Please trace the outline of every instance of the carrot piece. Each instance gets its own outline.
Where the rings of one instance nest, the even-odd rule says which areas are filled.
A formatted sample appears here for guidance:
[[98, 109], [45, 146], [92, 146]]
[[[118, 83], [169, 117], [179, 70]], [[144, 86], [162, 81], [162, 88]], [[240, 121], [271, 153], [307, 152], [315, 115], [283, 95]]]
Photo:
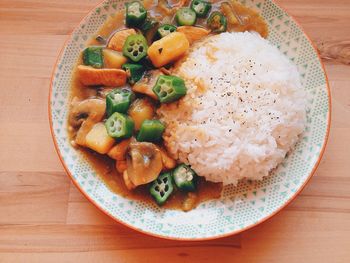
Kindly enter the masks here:
[[211, 32], [208, 30], [200, 27], [192, 26], [181, 26], [177, 28], [177, 32], [181, 32], [184, 33], [189, 42], [192, 43], [208, 35]]
[[107, 47], [114, 50], [122, 52], [123, 46], [127, 37], [131, 35], [136, 34], [136, 31], [133, 29], [125, 29], [117, 32], [112, 36], [108, 43]]
[[110, 158], [120, 161], [118, 160], [125, 160], [125, 155], [129, 145], [131, 141], [131, 139], [126, 139], [117, 144], [107, 153]]
[[80, 81], [83, 85], [90, 86], [98, 85], [111, 86], [116, 87], [125, 85], [127, 81], [127, 75], [125, 71], [120, 69], [96, 69], [92, 67], [88, 66], [80, 65], [77, 68], [77, 73], [79, 77]]

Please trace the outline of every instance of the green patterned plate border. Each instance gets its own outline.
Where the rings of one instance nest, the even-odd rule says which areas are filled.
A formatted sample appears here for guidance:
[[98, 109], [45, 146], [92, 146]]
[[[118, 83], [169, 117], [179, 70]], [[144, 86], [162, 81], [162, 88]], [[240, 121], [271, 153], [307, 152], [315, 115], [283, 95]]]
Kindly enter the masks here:
[[50, 126], [55, 146], [65, 170], [79, 190], [99, 209], [117, 221], [131, 228], [147, 234], [168, 239], [189, 240], [204, 240], [222, 237], [238, 233], [259, 224], [274, 215], [289, 203], [303, 188], [316, 170], [325, 149], [330, 127], [331, 106], [330, 91], [324, 68], [316, 50], [312, 43], [295, 20], [271, 0], [241, 0], [242, 3], [255, 9], [264, 17], [268, 24], [270, 33], [269, 41], [276, 46], [292, 61], [297, 65], [302, 80], [302, 84], [307, 94], [307, 122], [306, 129], [301, 139], [295, 148], [273, 174], [260, 182], [242, 182], [235, 187], [231, 186], [224, 187], [222, 199], [209, 201], [201, 204], [195, 209], [187, 213], [180, 211], [161, 209], [154, 205], [126, 199], [111, 191], [98, 176], [84, 157], [70, 145], [67, 133], [67, 119], [70, 91], [70, 83], [72, 70], [79, 54], [84, 47], [88, 38], [96, 32], [109, 16], [124, 6], [125, 0], [107, 0], [95, 7], [82, 21], [67, 40], [58, 58], [52, 75], [49, 99], [49, 112]]

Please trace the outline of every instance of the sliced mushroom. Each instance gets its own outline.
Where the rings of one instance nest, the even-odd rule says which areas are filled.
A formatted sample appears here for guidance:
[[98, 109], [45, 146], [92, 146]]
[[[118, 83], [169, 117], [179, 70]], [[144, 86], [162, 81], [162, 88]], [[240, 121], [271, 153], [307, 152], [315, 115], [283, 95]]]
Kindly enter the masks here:
[[86, 136], [95, 124], [101, 121], [105, 114], [106, 105], [104, 100], [98, 99], [88, 99], [78, 102], [73, 102], [71, 111], [69, 117], [69, 124], [76, 129], [79, 128], [79, 129], [76, 135], [75, 142], [76, 143], [82, 146], [85, 146], [85, 140]]
[[136, 187], [131, 181], [128, 175], [126, 169], [123, 173], [123, 178], [126, 188], [130, 191], [136, 188]]
[[141, 93], [147, 95], [152, 98], [156, 100], [158, 100], [158, 98], [152, 89], [154, 86], [159, 76], [164, 74], [159, 70], [154, 70], [147, 72], [140, 81], [137, 82], [133, 85], [132, 90], [135, 92]]
[[132, 142], [129, 147], [129, 151], [127, 155], [127, 173], [130, 180], [135, 186], [146, 184], [155, 180], [158, 176], [163, 168], [161, 152], [154, 144], [146, 142]]

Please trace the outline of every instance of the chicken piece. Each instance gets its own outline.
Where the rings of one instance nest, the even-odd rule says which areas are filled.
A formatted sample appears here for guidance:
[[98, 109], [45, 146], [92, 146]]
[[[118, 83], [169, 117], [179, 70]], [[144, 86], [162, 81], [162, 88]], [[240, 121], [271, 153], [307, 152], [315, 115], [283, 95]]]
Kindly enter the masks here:
[[133, 29], [122, 29], [124, 30], [117, 31], [111, 38], [108, 43], [107, 47], [116, 51], [117, 51], [121, 52], [123, 48], [124, 43], [128, 36], [135, 34], [136, 34], [136, 31]]
[[191, 210], [195, 208], [198, 200], [198, 196], [195, 193], [189, 192], [183, 202], [182, 206], [182, 210], [186, 212]]
[[88, 66], [80, 65], [77, 68], [77, 73], [81, 83], [84, 85], [89, 86], [101, 85], [106, 86], [111, 86], [116, 87], [123, 86], [126, 84], [127, 80], [127, 75], [125, 71], [120, 69], [96, 69], [92, 67]]
[[131, 141], [131, 139], [127, 139], [123, 140], [114, 146], [108, 153], [108, 155], [109, 157], [118, 161], [120, 160], [124, 160], [125, 158], [126, 153], [128, 148]]
[[161, 153], [163, 166], [165, 166], [162, 168], [171, 169], [175, 168], [176, 164], [176, 161], [168, 155], [167, 151], [163, 148], [162, 147], [158, 147]]
[[190, 43], [191, 44], [194, 42], [199, 40], [206, 36], [210, 33], [210, 31], [204, 28], [195, 26], [181, 26], [177, 28], [177, 32], [181, 32], [185, 34], [186, 37]]

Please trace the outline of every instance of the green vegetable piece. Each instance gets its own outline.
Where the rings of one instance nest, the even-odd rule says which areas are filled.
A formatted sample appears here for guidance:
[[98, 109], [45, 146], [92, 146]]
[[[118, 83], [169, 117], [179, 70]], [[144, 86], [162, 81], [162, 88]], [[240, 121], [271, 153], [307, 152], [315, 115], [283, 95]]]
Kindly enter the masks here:
[[226, 31], [227, 27], [227, 20], [225, 16], [220, 12], [219, 11], [215, 11], [211, 13], [207, 21], [207, 22], [208, 27], [213, 31], [211, 32], [220, 33]]
[[144, 142], [142, 141], [153, 142], [157, 142], [161, 140], [165, 127], [159, 120], [144, 120], [142, 124], [139, 132], [137, 136], [137, 141]]
[[147, 17], [147, 18], [140, 28], [143, 33], [144, 34], [147, 41], [148, 45], [151, 45], [152, 42], [155, 37], [157, 30], [159, 26], [159, 22], [154, 18], [150, 17]]
[[152, 90], [156, 94], [158, 98], [161, 103], [168, 103], [173, 102], [177, 100], [183, 96], [186, 95], [187, 89], [186, 89], [184, 80], [176, 76], [160, 75], [162, 76], [159, 76], [155, 85]]
[[150, 193], [153, 198], [155, 199], [156, 203], [160, 206], [164, 204], [172, 193], [174, 189], [172, 181], [171, 173], [167, 172], [168, 173], [162, 173], [156, 180], [152, 182], [150, 189]]
[[183, 7], [179, 9], [178, 9], [175, 16], [176, 21], [178, 25], [183, 26], [191, 26], [195, 24], [196, 22], [196, 14], [191, 8], [187, 7]]
[[132, 135], [134, 128], [134, 123], [132, 119], [128, 116], [124, 114], [116, 112], [109, 117], [105, 123], [108, 135], [116, 139], [121, 139], [130, 138]]
[[83, 52], [83, 61], [84, 65], [93, 66], [91, 67], [98, 68], [102, 68], [103, 66], [103, 62], [102, 47], [87, 47]]
[[168, 24], [163, 24], [165, 25], [160, 26], [157, 31], [157, 36], [160, 38], [162, 38], [166, 36], [171, 33], [175, 32], [177, 28], [176, 26]]
[[188, 166], [184, 164], [181, 164], [174, 169], [173, 174], [173, 178], [176, 185], [179, 189], [186, 191], [195, 191], [196, 189], [197, 181], [197, 177], [198, 177], [194, 170], [192, 169]]
[[210, 2], [205, 1], [201, 0], [193, 0], [191, 4], [191, 9], [196, 13], [197, 17], [203, 18], [207, 17], [208, 14], [211, 9], [212, 6]]
[[139, 64], [126, 63], [122, 65], [122, 70], [123, 68], [126, 72], [128, 76], [129, 83], [132, 85], [141, 79], [145, 71], [146, 70], [144, 66]]
[[106, 95], [106, 111], [108, 116], [110, 116], [114, 113], [117, 112], [122, 113], [126, 113], [131, 103], [134, 99], [135, 98], [135, 94], [130, 90], [126, 88], [117, 88], [119, 89], [115, 89]]
[[147, 16], [147, 11], [143, 5], [138, 1], [134, 1], [130, 3], [126, 3], [126, 25], [130, 27], [136, 27], [142, 25], [142, 24], [145, 20]]
[[128, 58], [134, 62], [138, 62], [145, 57], [146, 57], [148, 48], [147, 41], [143, 35], [141, 34], [134, 34], [136, 35], [132, 35], [128, 36], [124, 44], [123, 49], [123, 55]]

